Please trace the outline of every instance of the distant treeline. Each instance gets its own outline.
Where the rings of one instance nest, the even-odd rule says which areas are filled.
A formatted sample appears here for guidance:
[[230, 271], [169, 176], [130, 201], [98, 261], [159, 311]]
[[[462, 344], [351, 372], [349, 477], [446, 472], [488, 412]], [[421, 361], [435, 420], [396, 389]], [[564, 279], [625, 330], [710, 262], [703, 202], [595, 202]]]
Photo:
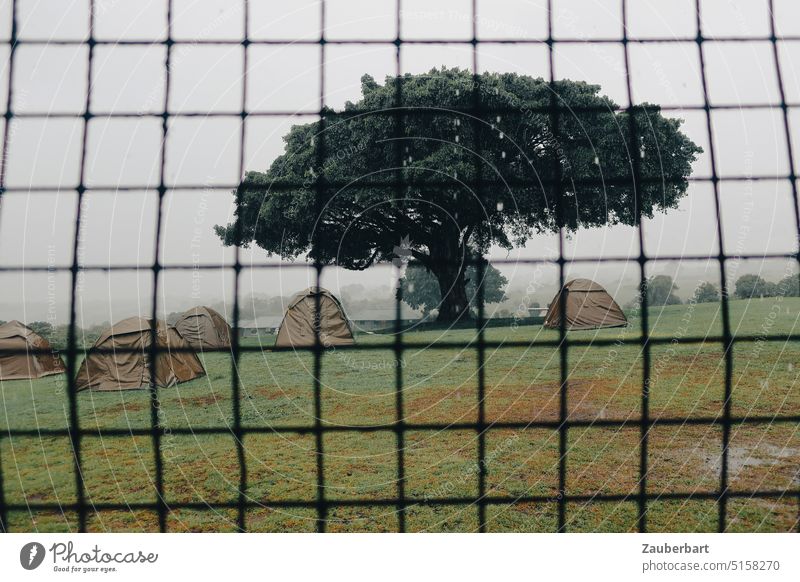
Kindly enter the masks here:
[[[758, 275], [752, 274], [740, 276], [735, 282], [733, 292], [734, 297], [740, 299], [746, 299], [768, 297], [800, 297], [800, 279], [797, 274], [788, 275], [776, 282], [771, 282]], [[658, 275], [646, 279], [645, 286], [648, 306], [660, 306], [680, 304], [684, 302], [674, 293], [680, 289], [669, 275]], [[696, 303], [719, 302], [721, 297], [719, 286], [705, 280], [696, 287], [693, 295], [688, 301]], [[640, 306], [640, 295], [625, 306], [634, 309]]]
[[788, 275], [776, 283], [768, 281], [758, 275], [749, 274], [741, 276], [736, 282], [734, 292], [736, 297], [742, 299], [760, 297], [795, 297], [800, 296], [800, 280], [797, 274]]

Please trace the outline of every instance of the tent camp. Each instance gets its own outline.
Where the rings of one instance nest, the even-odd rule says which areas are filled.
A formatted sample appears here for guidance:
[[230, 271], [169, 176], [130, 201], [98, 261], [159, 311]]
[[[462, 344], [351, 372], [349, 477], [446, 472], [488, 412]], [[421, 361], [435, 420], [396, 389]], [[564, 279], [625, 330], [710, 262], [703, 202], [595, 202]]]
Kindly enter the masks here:
[[[103, 332], [85, 358], [77, 374], [76, 387], [78, 391], [84, 390], [111, 391], [131, 389], [141, 389], [149, 387], [151, 379], [150, 369], [152, 337], [150, 320], [142, 317], [132, 317], [119, 322]], [[167, 326], [165, 322], [158, 320], [156, 338], [158, 351], [155, 364], [155, 381], [157, 386], [170, 386], [204, 375], [205, 371], [196, 354], [190, 351], [191, 347], [174, 327]], [[177, 348], [182, 351], [170, 351]]]
[[316, 344], [315, 331], [315, 321], [317, 302], [319, 303], [319, 343], [324, 346], [332, 346], [349, 345], [354, 343], [352, 330], [339, 300], [327, 290], [319, 287], [310, 287], [294, 296], [289, 302], [275, 342], [275, 347], [290, 347], [312, 346]]
[[577, 330], [625, 326], [627, 325], [627, 318], [620, 307], [602, 286], [588, 279], [575, 279], [566, 283], [561, 291], [553, 300], [550, 305], [543, 325], [548, 328], [558, 329], [560, 325], [561, 311], [561, 302], [565, 301], [565, 329], [570, 330]]
[[231, 328], [221, 314], [209, 307], [199, 306], [190, 309], [183, 313], [174, 325], [183, 338], [196, 350], [226, 348], [231, 346]]
[[[13, 320], [0, 326], [0, 380], [31, 379], [39, 378], [50, 375], [64, 373], [66, 370], [63, 362], [59, 356], [53, 352], [51, 346], [47, 340], [20, 322]], [[30, 353], [30, 351], [46, 351], [50, 353]], [[17, 353], [7, 353], [2, 350], [9, 350]]]

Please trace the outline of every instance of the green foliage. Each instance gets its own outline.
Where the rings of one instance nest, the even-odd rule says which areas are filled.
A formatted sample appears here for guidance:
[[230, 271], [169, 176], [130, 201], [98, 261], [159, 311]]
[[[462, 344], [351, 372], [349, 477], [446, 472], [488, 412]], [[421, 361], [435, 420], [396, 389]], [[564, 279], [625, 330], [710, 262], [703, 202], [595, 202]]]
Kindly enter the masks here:
[[[400, 281], [403, 301], [413, 308], [422, 310], [425, 315], [438, 308], [442, 298], [439, 284], [435, 276], [425, 266], [418, 262], [412, 261], [407, 267], [405, 275]], [[485, 263], [483, 274], [483, 282], [484, 304], [498, 303], [506, 300], [504, 289], [508, 282], [506, 277], [492, 265]], [[476, 311], [478, 307], [478, 292], [477, 288], [478, 276], [477, 266], [469, 265], [465, 272], [467, 279], [466, 289], [471, 308]]]
[[777, 283], [777, 294], [786, 297], [796, 297], [800, 296], [800, 279], [797, 274], [792, 274], [785, 277]]
[[717, 286], [709, 282], [702, 282], [696, 289], [693, 299], [695, 303], [707, 303], [718, 302], [720, 299], [720, 294]]
[[[446, 268], [465, 256], [482, 256], [493, 244], [509, 250], [534, 234], [614, 224], [636, 224], [641, 216], [675, 207], [686, 193], [691, 166], [701, 149], [680, 131], [681, 121], [664, 117], [657, 106], [644, 104], [629, 114], [600, 92], [600, 86], [569, 80], [553, 82], [514, 73], [484, 73], [475, 77], [467, 70], [441, 68], [426, 74], [387, 78], [383, 86], [367, 75], [362, 78], [362, 99], [339, 112], [325, 110], [320, 121], [293, 126], [285, 137], [286, 149], [266, 171], [249, 171], [236, 191], [235, 223], [214, 228], [226, 245], [255, 243], [270, 254], [292, 259], [308, 252], [308, 259], [356, 270], [396, 258], [397, 244], [408, 237], [412, 256], [436, 274], [443, 297], [439, 318], [458, 317], [467, 308], [464, 273]], [[554, 99], [568, 113], [560, 115], [555, 127], [549, 109]], [[637, 198], [632, 172], [635, 165], [642, 179]]]
[[791, 274], [786, 276], [776, 283], [765, 280], [763, 277], [753, 274], [746, 274], [738, 278], [735, 284], [735, 297], [743, 299], [765, 297], [793, 297], [800, 296], [800, 285], [797, 274]]
[[649, 306], [658, 307], [668, 305], [676, 305], [681, 303], [681, 301], [674, 292], [678, 290], [678, 286], [673, 281], [672, 277], [665, 275], [658, 275], [648, 278], [646, 282], [647, 298]]
[[[108, 323], [104, 323], [85, 328], [76, 327], [75, 332], [76, 344], [78, 348], [82, 347], [87, 348], [93, 345], [102, 332], [108, 327]], [[68, 341], [69, 325], [59, 325], [54, 327], [51, 334], [47, 338], [50, 342], [53, 348], [59, 350], [66, 350], [68, 346]]]
[[735, 284], [735, 297], [742, 299], [747, 299], [774, 295], [775, 286], [767, 281], [759, 275], [751, 274], [747, 274], [738, 278]]
[[27, 324], [27, 326], [35, 332], [46, 339], [50, 340], [54, 330], [53, 326], [49, 322], [43, 321], [35, 321]]

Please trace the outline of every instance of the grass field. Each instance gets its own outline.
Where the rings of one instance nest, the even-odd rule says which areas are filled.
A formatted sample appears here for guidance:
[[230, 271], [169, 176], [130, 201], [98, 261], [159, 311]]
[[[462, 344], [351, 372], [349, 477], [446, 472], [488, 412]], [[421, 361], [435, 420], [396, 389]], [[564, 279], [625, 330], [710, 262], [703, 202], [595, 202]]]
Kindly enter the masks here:
[[[8, 428], [67, 427], [69, 415], [64, 376], [1, 383], [0, 440], [4, 496], [7, 503], [72, 503], [76, 496], [72, 452], [68, 438], [8, 437]], [[628, 531], [636, 528], [639, 469], [639, 428], [571, 428], [568, 433], [567, 494], [632, 494], [630, 501], [567, 503], [569, 531]], [[414, 531], [472, 531], [477, 529], [477, 507], [438, 506], [423, 502], [428, 498], [477, 495], [477, 440], [475, 430], [408, 431], [405, 452], [407, 528]], [[555, 531], [557, 517], [558, 431], [549, 429], [495, 430], [486, 432], [487, 486], [490, 496], [552, 496], [553, 502], [488, 506], [488, 531]], [[559, 350], [540, 343], [558, 338], [558, 332], [528, 327], [487, 329], [486, 340], [527, 342], [525, 347], [488, 348], [485, 355], [486, 420], [523, 422], [559, 419]], [[477, 422], [477, 357], [475, 348], [436, 348], [437, 341], [474, 341], [474, 330], [408, 332], [403, 364], [405, 420], [412, 423]], [[322, 362], [322, 407], [325, 424], [354, 425], [392, 423], [395, 419], [395, 355], [391, 349], [327, 351]], [[651, 417], [713, 417], [723, 412], [725, 360], [719, 343], [653, 345], [650, 402]], [[569, 419], [639, 419], [642, 377], [641, 347], [612, 345], [569, 348]], [[312, 354], [262, 352], [241, 356], [242, 422], [251, 427], [313, 426]], [[800, 415], [800, 351], [796, 342], [753, 341], [734, 345], [732, 416]], [[236, 501], [239, 470], [233, 435], [165, 435], [163, 444], [166, 503]], [[326, 499], [385, 499], [397, 496], [397, 455], [395, 433], [346, 431], [324, 434]], [[721, 428], [709, 425], [655, 426], [649, 435], [649, 492], [715, 492], [720, 485]], [[735, 425], [731, 431], [729, 484], [733, 491], [800, 489], [800, 427], [796, 424]], [[155, 502], [154, 457], [150, 437], [84, 437], [82, 456], [87, 499], [93, 503]], [[255, 500], [308, 500], [317, 499], [314, 434], [265, 433], [244, 437], [249, 497]], [[231, 423], [230, 355], [216, 353], [203, 356], [208, 376], [159, 392], [161, 421], [166, 428], [225, 426]], [[150, 427], [150, 406], [147, 392], [79, 393], [80, 426], [100, 428]], [[799, 331], [800, 298], [731, 301], [731, 330], [738, 336], [782, 335]], [[731, 498], [727, 517], [729, 531], [787, 531], [798, 527], [798, 499]], [[722, 335], [721, 313], [717, 304], [674, 306], [650, 312], [652, 335], [664, 338]], [[697, 499], [685, 501], [655, 500], [649, 503], [648, 526], [651, 531], [714, 531], [717, 526], [717, 502]], [[399, 526], [394, 507], [366, 506], [329, 509], [329, 531], [392, 531]], [[247, 528], [256, 531], [314, 531], [315, 509], [254, 509], [247, 512]], [[169, 512], [168, 527], [175, 531], [235, 531], [235, 510], [179, 510]], [[90, 512], [88, 526], [93, 531], [144, 531], [158, 529], [156, 512], [137, 510]], [[11, 531], [70, 531], [78, 526], [73, 512], [9, 511], [8, 520]], [[629, 328], [570, 333], [569, 339], [638, 338], [640, 322], [634, 317]], [[358, 336], [358, 344], [392, 341], [385, 336]]]

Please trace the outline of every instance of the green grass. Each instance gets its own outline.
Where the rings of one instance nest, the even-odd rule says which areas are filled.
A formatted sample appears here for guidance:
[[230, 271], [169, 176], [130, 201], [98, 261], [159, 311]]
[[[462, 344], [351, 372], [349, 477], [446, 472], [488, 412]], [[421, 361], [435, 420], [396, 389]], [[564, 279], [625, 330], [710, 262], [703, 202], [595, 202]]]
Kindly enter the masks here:
[[[7, 436], [7, 429], [65, 428], [70, 418], [64, 377], [0, 383], [0, 448], [4, 498], [9, 504], [75, 502], [73, 455], [67, 438]], [[416, 531], [471, 531], [478, 528], [476, 507], [437, 506], [426, 499], [477, 495], [477, 439], [475, 431], [409, 431], [405, 438], [407, 528]], [[553, 531], [557, 525], [558, 430], [541, 429], [510, 430], [494, 428], [486, 432], [487, 484], [491, 496], [550, 496], [553, 503], [490, 505], [486, 511], [489, 531]], [[486, 414], [487, 421], [553, 421], [559, 418], [559, 351], [542, 343], [558, 338], [558, 333], [534, 325], [486, 329], [486, 340], [523, 342], [525, 346], [485, 350]], [[477, 350], [435, 347], [438, 341], [469, 343], [477, 339], [473, 330], [431, 330], [406, 334], [403, 367], [405, 421], [410, 423], [477, 422]], [[350, 426], [394, 423], [396, 357], [392, 349], [330, 350], [323, 356], [321, 401], [325, 423]], [[314, 426], [313, 357], [310, 353], [245, 353], [240, 360], [242, 422], [247, 427]], [[653, 345], [651, 353], [650, 416], [714, 417], [723, 411], [725, 360], [719, 343], [683, 344]], [[569, 419], [639, 419], [643, 361], [640, 346], [609, 345], [569, 348]], [[162, 440], [166, 502], [235, 502], [240, 473], [232, 435], [168, 435]], [[796, 415], [800, 413], [800, 351], [795, 343], [754, 341], [734, 345], [732, 415]], [[394, 432], [351, 432], [324, 434], [326, 499], [379, 500], [397, 496], [397, 444]], [[639, 476], [639, 430], [635, 428], [571, 428], [568, 434], [568, 494], [636, 494]], [[680, 491], [713, 492], [719, 487], [721, 432], [717, 426], [656, 426], [650, 434], [648, 490], [657, 493]], [[155, 502], [154, 453], [149, 437], [86, 437], [81, 441], [86, 498], [94, 503]], [[268, 432], [244, 437], [249, 497], [258, 500], [317, 500], [314, 435]], [[729, 481], [732, 491], [800, 489], [800, 431], [795, 424], [733, 426], [731, 436]], [[202, 355], [208, 376], [159, 392], [159, 418], [166, 429], [232, 424], [231, 357], [225, 354]], [[79, 393], [80, 426], [101, 429], [151, 426], [148, 392]], [[735, 336], [797, 334], [800, 299], [731, 301], [731, 327]], [[728, 509], [730, 531], [786, 531], [798, 526], [798, 500], [734, 498]], [[663, 338], [722, 335], [721, 313], [717, 304], [672, 306], [650, 312], [651, 335]], [[714, 531], [718, 522], [716, 502], [655, 500], [649, 504], [648, 523], [652, 531]], [[567, 503], [567, 524], [569, 531], [631, 531], [636, 527], [636, 498], [618, 503]], [[331, 507], [328, 525], [330, 531], [390, 531], [398, 528], [398, 518], [393, 506]], [[247, 526], [254, 531], [313, 531], [314, 509], [256, 509], [247, 512]], [[169, 513], [168, 527], [177, 531], [227, 531], [236, 529], [235, 510], [176, 510]], [[88, 527], [97, 531], [148, 531], [159, 527], [154, 511], [90, 512]], [[74, 512], [12, 511], [7, 518], [12, 531], [70, 531], [78, 526]], [[629, 328], [569, 333], [573, 340], [638, 338], [640, 321], [634, 317]], [[358, 336], [358, 345], [392, 341], [390, 336]]]

